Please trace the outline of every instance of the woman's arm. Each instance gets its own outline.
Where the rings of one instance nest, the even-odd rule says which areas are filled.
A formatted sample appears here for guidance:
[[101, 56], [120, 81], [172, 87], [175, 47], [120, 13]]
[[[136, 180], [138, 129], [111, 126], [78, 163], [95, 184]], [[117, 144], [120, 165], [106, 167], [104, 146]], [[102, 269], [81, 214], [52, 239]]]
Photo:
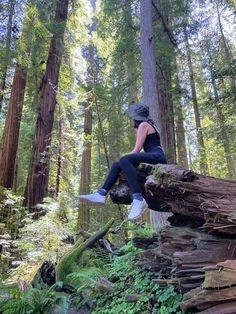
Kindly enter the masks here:
[[143, 145], [145, 141], [148, 131], [148, 124], [145, 122], [144, 122], [139, 125], [136, 136], [136, 141], [135, 146], [131, 153], [139, 153], [143, 147]]

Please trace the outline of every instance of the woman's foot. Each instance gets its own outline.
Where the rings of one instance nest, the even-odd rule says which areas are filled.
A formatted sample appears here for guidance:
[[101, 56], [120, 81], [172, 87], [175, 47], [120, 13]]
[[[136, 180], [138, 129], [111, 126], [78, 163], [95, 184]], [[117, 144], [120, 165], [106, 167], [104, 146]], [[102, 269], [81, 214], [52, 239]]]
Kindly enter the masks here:
[[90, 203], [94, 204], [101, 205], [105, 204], [106, 198], [106, 196], [104, 195], [99, 194], [101, 193], [95, 192], [94, 193], [83, 195], [79, 195], [79, 199], [80, 199], [86, 202], [86, 203]]
[[131, 207], [130, 211], [128, 215], [128, 220], [134, 220], [141, 216], [148, 207], [148, 205], [144, 199], [141, 201], [137, 199], [134, 199], [131, 205]]

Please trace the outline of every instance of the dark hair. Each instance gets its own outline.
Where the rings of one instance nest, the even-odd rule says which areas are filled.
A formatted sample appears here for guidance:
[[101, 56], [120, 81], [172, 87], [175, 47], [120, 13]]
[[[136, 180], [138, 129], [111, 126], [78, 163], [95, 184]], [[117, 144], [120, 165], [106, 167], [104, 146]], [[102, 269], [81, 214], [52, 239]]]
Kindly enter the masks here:
[[134, 119], [133, 122], [133, 126], [134, 128], [138, 128], [139, 126], [143, 121], [139, 121]]
[[[139, 126], [142, 122], [147, 122], [147, 121], [141, 121], [133, 119], [133, 126], [134, 128], [138, 128]], [[152, 119], [148, 119], [148, 120], [149, 123], [154, 124], [154, 121]]]

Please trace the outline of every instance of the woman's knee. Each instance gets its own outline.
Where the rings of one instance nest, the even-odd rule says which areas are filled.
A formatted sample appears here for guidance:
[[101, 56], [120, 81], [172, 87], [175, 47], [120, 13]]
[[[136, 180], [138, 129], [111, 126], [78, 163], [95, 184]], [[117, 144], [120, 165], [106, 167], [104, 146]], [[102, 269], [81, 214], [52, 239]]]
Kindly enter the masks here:
[[119, 162], [120, 164], [121, 165], [126, 164], [130, 162], [129, 155], [125, 155], [121, 157]]
[[120, 162], [118, 161], [117, 161], [113, 163], [111, 168], [113, 169], [117, 169], [120, 170], [121, 168]]

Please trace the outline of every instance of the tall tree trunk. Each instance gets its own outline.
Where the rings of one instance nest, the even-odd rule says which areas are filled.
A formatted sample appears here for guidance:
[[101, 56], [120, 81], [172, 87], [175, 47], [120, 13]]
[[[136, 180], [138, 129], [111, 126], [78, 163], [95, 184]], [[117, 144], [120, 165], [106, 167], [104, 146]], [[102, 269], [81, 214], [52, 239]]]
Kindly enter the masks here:
[[132, 15], [131, 10], [131, 2], [132, 1], [128, 0], [124, 9], [124, 13], [125, 27], [124, 26], [125, 34], [122, 35], [128, 37], [129, 41], [129, 48], [127, 52], [126, 51], [127, 67], [127, 77], [128, 81], [129, 103], [136, 103], [138, 100], [137, 78], [137, 71], [135, 57], [135, 47], [136, 49], [135, 40], [135, 32], [134, 28]]
[[[138, 95], [137, 78], [138, 78], [137, 71], [137, 66], [135, 57], [138, 48], [137, 43], [136, 31], [134, 26], [132, 14], [132, 0], [126, 0], [126, 4], [123, 8], [124, 27], [122, 35], [122, 41], [124, 38], [127, 43], [127, 48], [125, 52], [126, 72], [127, 79], [128, 83], [128, 100], [129, 104], [133, 104], [138, 102]], [[130, 119], [130, 131], [128, 136], [130, 147], [133, 145], [135, 138], [133, 130], [133, 123]]]
[[[219, 26], [221, 37], [222, 44], [224, 56], [226, 62], [228, 67], [229, 70], [232, 66], [233, 57], [224, 34], [223, 27], [221, 21], [219, 10], [219, 4], [217, 0], [217, 15]], [[236, 83], [234, 78], [231, 75], [230, 79], [231, 89], [235, 91], [236, 87]]]
[[[220, 129], [221, 138], [227, 164], [228, 176], [231, 178], [235, 178], [236, 174], [233, 161], [232, 154], [230, 147], [230, 145], [227, 131], [225, 125], [225, 118], [222, 109], [222, 104], [218, 102], [216, 105], [217, 117], [219, 123]], [[217, 101], [217, 97], [215, 100]]]
[[26, 84], [26, 69], [17, 63], [16, 67], [13, 82], [9, 105], [3, 135], [3, 140], [0, 153], [0, 185], [9, 188], [13, 187], [15, 165], [17, 153], [19, 133], [20, 126], [22, 113], [23, 104], [25, 88]]
[[7, 69], [9, 64], [10, 58], [10, 47], [12, 34], [12, 30], [13, 20], [14, 10], [15, 0], [10, 0], [8, 1], [9, 13], [7, 29], [6, 42], [5, 51], [5, 55], [3, 60], [1, 60], [2, 65], [1, 66], [0, 88], [0, 110], [1, 112], [3, 98], [6, 82]]
[[160, 131], [161, 138], [162, 138], [161, 117], [160, 106], [159, 106], [157, 86], [156, 68], [155, 51], [155, 46], [153, 29], [152, 22], [152, 0], [140, 0], [140, 8], [141, 22], [140, 26], [141, 36], [141, 52], [142, 74], [143, 98], [144, 105], [149, 106], [152, 119], [155, 121]]
[[[141, 52], [142, 74], [143, 96], [143, 101], [145, 105], [149, 106], [151, 115], [153, 119], [157, 124], [160, 129], [160, 135], [162, 140], [161, 114], [158, 98], [157, 81], [156, 72], [155, 49], [154, 36], [153, 32], [152, 19], [152, 0], [140, 0], [140, 10], [141, 22], [140, 26], [141, 38]], [[165, 213], [155, 212], [151, 210], [150, 213], [150, 221], [154, 223], [153, 228], [161, 227], [167, 224], [167, 221]], [[158, 220], [159, 226], [155, 225]]]
[[50, 156], [51, 134], [53, 126], [54, 114], [56, 102], [56, 93], [62, 56], [63, 50], [63, 41], [68, 12], [69, 0], [59, 0], [57, 3], [54, 21], [57, 26], [57, 28], [51, 40], [45, 75], [42, 81], [41, 92], [41, 101], [37, 120], [35, 136], [33, 146], [31, 163], [28, 175], [27, 183], [25, 191], [25, 198], [24, 205], [28, 207], [29, 211], [35, 211], [33, 207], [37, 204], [42, 202], [48, 191], [49, 164]]
[[184, 30], [184, 34], [186, 47], [187, 56], [187, 60], [189, 72], [190, 81], [192, 97], [193, 106], [195, 119], [196, 126], [197, 138], [199, 149], [200, 165], [200, 169], [201, 173], [206, 175], [209, 171], [208, 168], [207, 159], [204, 141], [201, 124], [200, 115], [197, 97], [196, 90], [194, 74], [192, 60], [187, 31], [187, 29], [185, 25], [183, 29]]
[[[79, 190], [79, 194], [87, 194], [90, 192], [91, 176], [92, 139], [92, 104], [94, 99], [95, 75], [95, 46], [90, 42], [89, 46], [84, 48], [86, 51], [88, 65], [87, 74], [87, 103], [84, 108], [84, 133], [83, 131], [84, 138], [84, 142], [82, 158], [81, 173]], [[88, 230], [90, 222], [90, 207], [85, 204], [81, 199], [78, 206], [78, 213], [77, 230]], [[95, 19], [88, 28], [90, 37], [91, 36], [96, 26]], [[94, 13], [96, 8], [96, 0], [90, 0], [91, 5]]]
[[107, 167], [107, 169], [110, 169], [110, 163], [108, 151], [107, 146], [105, 135], [100, 112], [99, 108], [98, 101], [96, 93], [96, 91], [94, 88], [93, 101], [95, 105], [96, 111], [98, 118], [98, 124], [101, 136], [101, 142], [104, 151]]
[[[173, 105], [172, 100], [170, 96], [171, 82], [171, 64], [172, 62], [170, 54], [167, 54], [164, 59], [160, 51], [157, 46], [156, 53], [156, 60], [157, 68], [156, 66], [157, 80], [157, 88], [160, 111], [161, 123], [161, 135], [162, 145], [166, 153], [168, 163], [176, 163], [176, 150], [174, 128], [174, 116]], [[169, 44], [169, 49], [172, 49], [174, 54], [173, 44], [170, 42], [169, 38], [163, 28], [163, 22], [167, 29], [169, 25], [168, 9], [168, 1], [159, 0], [157, 6], [158, 4], [158, 11], [162, 17], [162, 21], [158, 20], [158, 29], [160, 30], [159, 39], [158, 41], [162, 41], [167, 47]], [[167, 61], [166, 59], [170, 59]]]
[[180, 97], [180, 88], [178, 76], [176, 76], [176, 88], [177, 92], [179, 91], [175, 99], [175, 107], [174, 105], [175, 115], [176, 134], [176, 138], [178, 157], [178, 164], [182, 165], [183, 167], [187, 169], [189, 168], [187, 155], [186, 142], [185, 134], [184, 121], [183, 110]]
[[55, 193], [57, 198], [58, 197], [60, 190], [61, 177], [62, 169], [62, 159], [64, 136], [63, 138], [64, 131], [63, 129], [64, 123], [63, 116], [62, 118], [61, 106], [59, 104], [59, 113], [58, 132], [58, 141], [59, 139], [58, 148], [57, 166], [56, 183], [56, 188]]
[[135, 60], [134, 59], [131, 53], [128, 53], [127, 60], [127, 76], [129, 85], [128, 89], [129, 95], [129, 103], [136, 103], [138, 100], [138, 93], [136, 77], [137, 77]]
[[[90, 192], [91, 174], [91, 152], [92, 144], [91, 140], [92, 130], [92, 109], [91, 104], [92, 98], [89, 96], [87, 104], [85, 107], [84, 128], [84, 144], [82, 157], [81, 174], [80, 181], [79, 194], [87, 194]], [[88, 230], [90, 221], [90, 214], [89, 207], [81, 199], [78, 208], [78, 219], [77, 230]], [[93, 47], [89, 47], [90, 50]], [[90, 94], [92, 92], [90, 89]], [[91, 89], [91, 84], [90, 87]]]
[[[84, 148], [82, 158], [81, 172], [80, 185], [79, 194], [86, 194], [90, 192], [91, 172], [91, 143], [92, 121], [92, 111], [90, 107], [85, 114], [84, 131], [85, 138], [89, 136], [90, 134], [90, 138], [87, 139], [84, 144]], [[90, 216], [89, 206], [88, 206], [81, 200], [78, 207], [78, 224], [77, 229], [80, 230], [89, 230]]]
[[17, 153], [15, 164], [14, 173], [13, 186], [12, 188], [13, 192], [17, 193], [15, 192], [17, 191], [18, 177], [18, 155]]
[[212, 85], [214, 94], [216, 109], [217, 119], [219, 124], [220, 130], [220, 140], [224, 149], [225, 157], [227, 164], [228, 176], [231, 178], [235, 177], [236, 173], [235, 174], [234, 164], [230, 147], [230, 143], [229, 139], [225, 125], [225, 118], [222, 109], [218, 92], [215, 78], [213, 72], [211, 56], [210, 51], [209, 42], [207, 42], [206, 45], [208, 55], [209, 59], [209, 63], [211, 80]]

